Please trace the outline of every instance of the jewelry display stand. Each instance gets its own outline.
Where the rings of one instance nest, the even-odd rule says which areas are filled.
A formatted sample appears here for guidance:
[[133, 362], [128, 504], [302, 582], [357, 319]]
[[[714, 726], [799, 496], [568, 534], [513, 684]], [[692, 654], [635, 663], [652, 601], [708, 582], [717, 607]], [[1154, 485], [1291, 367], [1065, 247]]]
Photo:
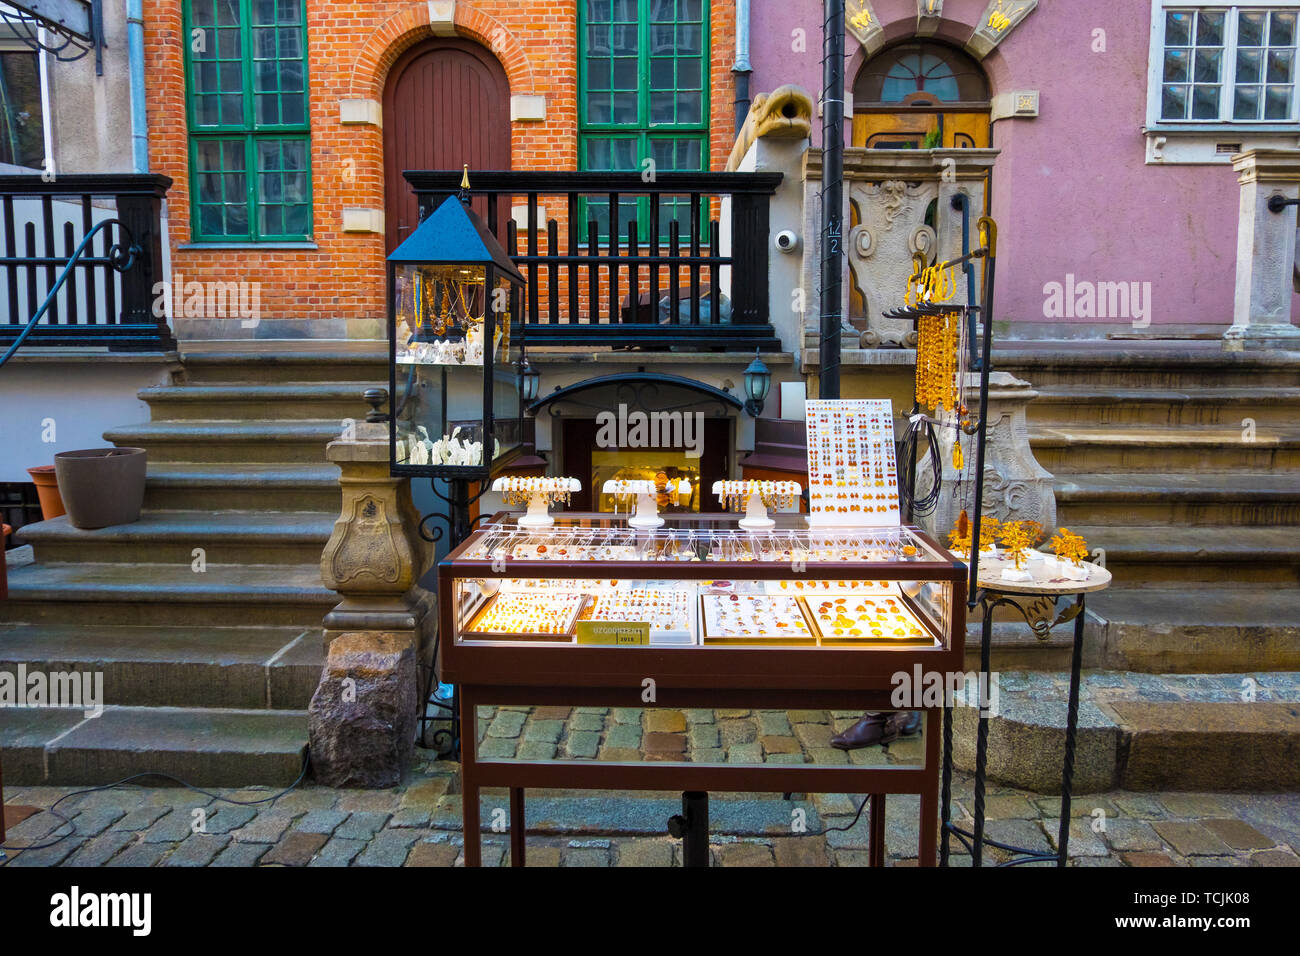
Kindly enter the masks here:
[[527, 503], [527, 513], [518, 519], [519, 526], [529, 528], [546, 528], [554, 525], [554, 519], [549, 512], [549, 505], [567, 501], [572, 493], [581, 490], [581, 484], [577, 478], [499, 477], [492, 482], [492, 491], [502, 493], [507, 504]]
[[768, 514], [769, 507], [792, 507], [802, 490], [798, 483], [792, 481], [742, 480], [715, 481], [712, 492], [724, 506], [733, 511], [743, 508], [746, 516], [738, 521], [739, 529], [752, 532], [768, 531], [775, 527], [775, 522]]
[[[601, 492], [620, 498], [635, 496], [635, 513], [627, 520], [630, 527], [647, 530], [663, 527], [664, 521], [658, 511], [660, 492], [654, 480], [648, 479], [611, 479], [604, 482]], [[675, 499], [692, 494], [689, 479], [682, 479], [677, 482], [669, 481], [665, 487], [664, 495], [671, 499]]]

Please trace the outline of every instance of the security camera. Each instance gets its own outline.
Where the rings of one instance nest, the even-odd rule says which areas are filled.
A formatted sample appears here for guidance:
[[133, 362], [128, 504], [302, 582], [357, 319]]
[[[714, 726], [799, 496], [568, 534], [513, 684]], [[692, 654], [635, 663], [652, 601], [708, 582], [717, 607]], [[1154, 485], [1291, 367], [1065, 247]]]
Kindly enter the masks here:
[[791, 253], [798, 249], [800, 242], [799, 238], [795, 232], [791, 230], [781, 230], [776, 236], [774, 241], [777, 250], [784, 253]]

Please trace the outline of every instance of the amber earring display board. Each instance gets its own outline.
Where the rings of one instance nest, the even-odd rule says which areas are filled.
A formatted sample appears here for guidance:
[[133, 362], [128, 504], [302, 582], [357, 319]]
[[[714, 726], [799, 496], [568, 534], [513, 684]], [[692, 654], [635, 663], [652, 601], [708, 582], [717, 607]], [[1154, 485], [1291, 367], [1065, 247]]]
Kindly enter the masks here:
[[901, 521], [892, 405], [888, 400], [809, 400], [806, 405], [810, 524], [814, 526], [844, 526], [897, 527]]

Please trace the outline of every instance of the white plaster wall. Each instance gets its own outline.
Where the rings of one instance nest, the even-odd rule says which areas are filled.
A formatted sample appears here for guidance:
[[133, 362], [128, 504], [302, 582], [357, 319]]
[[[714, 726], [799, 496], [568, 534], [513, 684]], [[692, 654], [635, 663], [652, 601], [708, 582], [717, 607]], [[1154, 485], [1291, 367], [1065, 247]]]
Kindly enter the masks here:
[[[0, 481], [29, 481], [28, 467], [52, 464], [55, 452], [107, 446], [101, 434], [109, 428], [149, 421], [149, 407], [135, 395], [140, 388], [169, 383], [168, 367], [163, 363], [65, 362], [23, 362], [21, 352], [0, 371]], [[52, 421], [55, 441], [42, 440]]]

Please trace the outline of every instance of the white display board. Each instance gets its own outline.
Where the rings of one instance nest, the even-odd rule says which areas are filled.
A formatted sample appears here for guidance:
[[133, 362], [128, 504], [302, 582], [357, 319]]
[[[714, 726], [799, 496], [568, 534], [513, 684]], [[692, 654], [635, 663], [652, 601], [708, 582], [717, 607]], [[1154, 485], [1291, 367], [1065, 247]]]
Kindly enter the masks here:
[[897, 527], [901, 522], [892, 404], [887, 400], [808, 400], [806, 406], [807, 451], [808, 455], [810, 526], [834, 526]]

